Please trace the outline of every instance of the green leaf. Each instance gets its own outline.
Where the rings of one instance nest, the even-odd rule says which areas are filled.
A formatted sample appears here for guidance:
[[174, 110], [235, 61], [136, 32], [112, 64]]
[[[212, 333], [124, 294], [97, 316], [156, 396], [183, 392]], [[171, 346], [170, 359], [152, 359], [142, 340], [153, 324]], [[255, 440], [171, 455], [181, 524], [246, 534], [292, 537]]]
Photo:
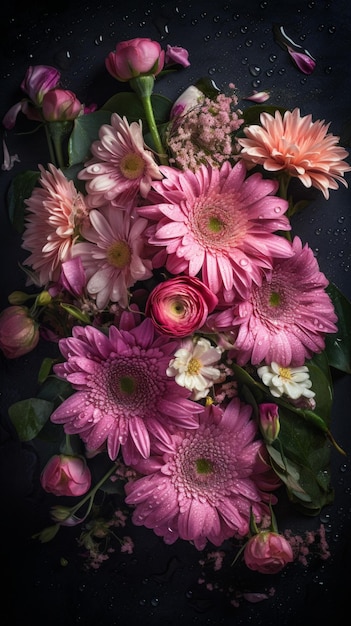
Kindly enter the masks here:
[[106, 123], [109, 124], [111, 116], [107, 111], [100, 110], [95, 112], [77, 117], [74, 122], [74, 127], [69, 139], [68, 146], [69, 163], [70, 167], [77, 164], [82, 163], [90, 156], [90, 147], [93, 141], [98, 139], [100, 126]]
[[43, 399], [37, 398], [32, 398], [20, 401], [10, 406], [9, 411], [10, 418], [14, 426], [21, 441], [29, 441], [36, 437], [49, 418], [53, 410], [53, 403]]
[[38, 398], [49, 402], [55, 407], [62, 403], [62, 401], [69, 397], [73, 392], [72, 386], [67, 381], [59, 379], [55, 376], [50, 376], [45, 381], [37, 395]]
[[[115, 95], [111, 98], [103, 105], [102, 110], [111, 112], [110, 113], [117, 112], [121, 117], [126, 116], [129, 123], [141, 120], [143, 124], [143, 131], [146, 132], [148, 131], [147, 123], [142, 102], [136, 94], [132, 92], [123, 92]], [[172, 101], [164, 96], [157, 94], [152, 94], [151, 101], [155, 119], [157, 125], [162, 124], [169, 121], [169, 116], [172, 105]]]
[[258, 105], [249, 106], [243, 110], [243, 116], [245, 125], [260, 124], [260, 117], [261, 113], [265, 112], [273, 116], [274, 116], [276, 111], [280, 111], [283, 116], [287, 109], [280, 106], [272, 105], [256, 104]]
[[[279, 412], [280, 422], [280, 430], [278, 439], [273, 443], [274, 449], [280, 453], [285, 463], [285, 469], [280, 468], [277, 472], [282, 478], [285, 483], [289, 497], [301, 510], [310, 515], [317, 515], [325, 505], [331, 503], [334, 495], [331, 486], [330, 463], [330, 446], [325, 434], [314, 428], [301, 416], [285, 408], [280, 408]], [[289, 471], [292, 466], [293, 471]]]
[[7, 198], [9, 219], [17, 232], [22, 233], [24, 228], [25, 206], [24, 200], [30, 197], [40, 175], [39, 171], [31, 171], [29, 170], [16, 175], [12, 180], [8, 191]]
[[326, 352], [330, 366], [345, 373], [351, 374], [351, 303], [333, 283], [330, 282], [326, 290], [332, 300], [338, 320], [337, 325], [339, 330], [333, 335], [328, 334], [325, 341], [326, 345]]

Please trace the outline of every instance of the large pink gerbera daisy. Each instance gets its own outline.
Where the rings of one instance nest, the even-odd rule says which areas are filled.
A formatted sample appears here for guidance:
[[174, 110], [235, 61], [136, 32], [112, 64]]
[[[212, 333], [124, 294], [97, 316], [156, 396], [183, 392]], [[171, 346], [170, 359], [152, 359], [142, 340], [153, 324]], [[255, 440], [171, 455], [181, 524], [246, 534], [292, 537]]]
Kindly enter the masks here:
[[230, 537], [242, 537], [248, 534], [251, 510], [258, 524], [269, 511], [267, 502], [275, 503], [277, 498], [268, 492], [280, 485], [269, 464], [264, 461], [264, 448], [262, 441], [256, 440], [257, 426], [250, 418], [252, 409], [235, 397], [224, 411], [218, 408], [206, 407], [200, 417], [200, 427], [193, 431], [180, 431], [173, 435], [162, 456], [151, 457], [135, 468], [146, 475], [126, 484], [126, 504], [135, 505], [132, 519], [135, 525], [144, 525], [163, 537], [166, 543], [171, 544], [179, 538], [194, 542], [197, 549], [203, 550], [208, 540], [217, 546]]
[[251, 125], [243, 129], [246, 137], [236, 139], [242, 147], [240, 155], [251, 164], [261, 164], [267, 171], [274, 172], [285, 171], [292, 176], [298, 178], [307, 188], [312, 186], [322, 191], [327, 200], [329, 196], [329, 189], [338, 189], [338, 181], [347, 186], [343, 173], [350, 171], [351, 167], [344, 160], [349, 154], [344, 148], [336, 146], [340, 138], [328, 132], [329, 124], [319, 120], [313, 123], [311, 115], [301, 116], [300, 111], [297, 107], [292, 111], [286, 111], [283, 116], [277, 110], [273, 116], [265, 112], [260, 115], [260, 125]]
[[317, 261], [307, 244], [303, 247], [300, 239], [296, 236], [291, 244], [293, 257], [274, 262], [273, 270], [264, 280], [260, 288], [254, 286], [248, 299], [232, 308], [215, 315], [212, 319], [217, 330], [232, 330], [236, 336], [232, 353], [240, 366], [247, 363], [258, 364], [264, 361], [269, 364], [275, 362], [284, 367], [301, 365], [315, 353], [321, 352], [325, 346], [325, 334], [337, 332], [336, 324], [337, 319], [332, 302], [325, 290], [328, 282], [324, 274], [320, 272]]
[[80, 435], [89, 450], [96, 450], [106, 443], [110, 459], [116, 459], [121, 445], [124, 461], [127, 465], [142, 457], [148, 457], [150, 452], [150, 435], [167, 442], [170, 436], [168, 431], [174, 427], [197, 428], [198, 422], [196, 415], [202, 408], [189, 399], [190, 392], [178, 386], [175, 381], [167, 376], [167, 366], [180, 343], [157, 335], [150, 319], [144, 319], [138, 326], [125, 330], [111, 326], [107, 337], [102, 331], [90, 326], [73, 328], [73, 337], [60, 340], [59, 347], [67, 362], [55, 366], [55, 373], [72, 384], [76, 391], [55, 410], [51, 417], [53, 422], [63, 424], [66, 433]]
[[245, 296], [253, 283], [260, 285], [264, 271], [272, 267], [272, 257], [286, 257], [292, 253], [286, 239], [273, 233], [278, 230], [290, 230], [290, 224], [284, 214], [288, 207], [287, 201], [272, 195], [277, 189], [277, 182], [270, 180], [264, 180], [258, 172], [247, 177], [246, 165], [241, 161], [233, 167], [226, 161], [220, 169], [203, 165], [196, 172], [182, 171], [168, 167], [160, 167], [166, 179], [152, 184], [158, 195], [155, 204], [137, 208], [139, 213], [157, 222], [150, 232], [149, 243], [166, 248], [166, 269], [173, 274], [186, 273], [194, 277], [200, 273], [203, 281], [213, 293], [223, 295], [226, 301], [232, 301], [235, 292]]
[[26, 259], [25, 264], [31, 267], [36, 275], [36, 281], [40, 286], [44, 286], [51, 281], [55, 281], [59, 279], [62, 263], [70, 258], [72, 247], [79, 234], [79, 226], [86, 217], [88, 212], [83, 195], [77, 191], [72, 181], [68, 181], [62, 172], [50, 163], [48, 171], [39, 165], [41, 175], [39, 179], [40, 187], [34, 189], [30, 197], [25, 202], [28, 213], [27, 214], [22, 247], [31, 252], [30, 256]]
[[99, 140], [92, 143], [91, 150], [93, 158], [87, 162], [77, 177], [86, 181], [87, 201], [88, 207], [98, 207], [112, 201], [118, 204], [121, 196], [126, 204], [132, 204], [138, 194], [145, 198], [150, 190], [152, 180], [163, 178], [152, 153], [144, 143], [141, 121], [129, 124], [126, 118], [122, 118], [114, 112], [111, 118], [111, 125], [106, 124], [102, 125], [99, 131]]
[[75, 245], [72, 251], [72, 257], [80, 256], [87, 278], [87, 290], [90, 295], [96, 298], [96, 305], [102, 311], [110, 301], [118, 304], [125, 309], [129, 301], [129, 294], [128, 289], [140, 280], [146, 280], [152, 276], [152, 261], [146, 258], [144, 252], [145, 240], [144, 231], [149, 222], [138, 216], [109, 205], [98, 210], [93, 208], [89, 214], [89, 223], [86, 223], [82, 229], [82, 234], [86, 240]]

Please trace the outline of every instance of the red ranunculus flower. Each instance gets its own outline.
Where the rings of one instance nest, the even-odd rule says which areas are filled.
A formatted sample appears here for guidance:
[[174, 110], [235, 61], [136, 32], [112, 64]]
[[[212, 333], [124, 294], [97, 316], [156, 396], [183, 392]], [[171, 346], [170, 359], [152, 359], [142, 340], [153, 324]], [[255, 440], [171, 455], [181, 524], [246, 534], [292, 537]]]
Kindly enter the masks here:
[[184, 275], [175, 277], [158, 284], [151, 293], [146, 304], [146, 313], [152, 320], [157, 329], [162, 333], [179, 337], [184, 337], [200, 329], [205, 323], [208, 315], [216, 307], [218, 300], [214, 293], [197, 278]]

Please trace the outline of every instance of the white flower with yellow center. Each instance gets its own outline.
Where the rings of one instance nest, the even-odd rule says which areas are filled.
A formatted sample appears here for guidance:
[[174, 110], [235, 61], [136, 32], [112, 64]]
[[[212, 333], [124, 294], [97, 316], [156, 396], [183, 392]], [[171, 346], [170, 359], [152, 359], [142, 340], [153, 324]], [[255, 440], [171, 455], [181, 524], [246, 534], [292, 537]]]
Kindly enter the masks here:
[[298, 399], [302, 396], [308, 398], [313, 398], [316, 394], [311, 390], [312, 384], [309, 375], [309, 371], [307, 366], [291, 367], [281, 367], [277, 362], [273, 362], [269, 365], [262, 366], [257, 369], [257, 373], [264, 385], [269, 386], [272, 396], [277, 397], [284, 395], [294, 400]]
[[200, 338], [195, 340], [189, 339], [184, 340], [180, 349], [176, 351], [174, 357], [170, 362], [167, 371], [167, 375], [171, 377], [175, 377], [175, 381], [181, 386], [192, 391], [192, 400], [198, 400], [207, 396], [210, 389], [214, 382], [218, 381], [221, 375], [221, 371], [213, 365], [219, 361], [221, 357], [221, 348], [215, 347], [205, 338]]

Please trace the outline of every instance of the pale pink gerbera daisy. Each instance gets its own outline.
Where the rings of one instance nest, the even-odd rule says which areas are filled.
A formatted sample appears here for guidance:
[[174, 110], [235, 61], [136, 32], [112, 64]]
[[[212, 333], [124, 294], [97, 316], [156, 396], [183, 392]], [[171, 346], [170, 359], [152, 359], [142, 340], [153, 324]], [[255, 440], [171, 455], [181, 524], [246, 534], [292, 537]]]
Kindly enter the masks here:
[[72, 181], [68, 181], [62, 172], [50, 163], [49, 171], [38, 165], [41, 175], [39, 181], [41, 187], [34, 188], [31, 197], [24, 201], [28, 212], [24, 231], [22, 247], [31, 252], [30, 256], [26, 259], [25, 264], [32, 268], [35, 274], [35, 281], [42, 287], [51, 281], [55, 281], [59, 279], [62, 263], [71, 258], [72, 247], [79, 234], [79, 227], [86, 217], [88, 212], [83, 195], [77, 191]]
[[189, 431], [182, 430], [174, 434], [168, 445], [164, 449], [164, 454], [151, 457], [135, 468], [145, 476], [126, 484], [126, 504], [135, 505], [132, 519], [135, 525], [144, 525], [163, 538], [166, 543], [172, 544], [179, 538], [194, 542], [197, 549], [203, 550], [208, 540], [217, 546], [230, 537], [244, 537], [249, 531], [251, 510], [257, 523], [270, 512], [266, 502], [276, 503], [276, 497], [270, 493], [279, 483], [269, 464], [264, 461], [264, 447], [262, 441], [255, 440], [258, 425], [250, 418], [252, 410], [250, 406], [241, 404], [239, 398], [234, 398], [224, 412], [218, 407], [206, 407], [200, 417], [200, 425], [197, 430]]
[[168, 338], [158, 336], [150, 319], [144, 319], [139, 325], [126, 330], [110, 326], [108, 337], [102, 331], [90, 326], [73, 328], [73, 337], [60, 340], [59, 347], [66, 361], [55, 366], [55, 374], [71, 383], [76, 391], [55, 410], [51, 417], [54, 423], [64, 424], [65, 433], [79, 435], [89, 450], [98, 450], [105, 442], [110, 459], [116, 459], [121, 445], [124, 462], [128, 465], [142, 457], [147, 458], [150, 453], [150, 435], [167, 442], [170, 436], [169, 430], [175, 427], [198, 428], [197, 413], [201, 412], [201, 407], [189, 399], [190, 392], [178, 386], [166, 373], [169, 361], [179, 344]]
[[185, 273], [196, 277], [200, 272], [202, 280], [213, 293], [223, 295], [226, 301], [232, 301], [235, 292], [245, 296], [253, 283], [260, 285], [264, 270], [271, 268], [272, 258], [289, 256], [291, 252], [288, 242], [284, 238], [273, 233], [278, 230], [290, 230], [290, 224], [284, 214], [288, 207], [287, 201], [272, 195], [277, 189], [277, 181], [265, 180], [257, 173], [246, 177], [246, 165], [241, 161], [233, 167], [227, 161], [220, 168], [202, 165], [196, 172], [182, 171], [168, 167], [160, 168], [166, 179], [152, 184], [159, 197], [153, 205], [144, 206], [137, 209], [140, 214], [157, 222], [150, 232], [149, 243], [166, 248], [166, 269], [173, 274]]
[[274, 117], [265, 112], [260, 115], [260, 125], [252, 125], [244, 128], [245, 138], [238, 138], [238, 142], [242, 147], [241, 156], [251, 164], [260, 164], [268, 171], [273, 172], [286, 171], [290, 176], [297, 177], [305, 187], [315, 187], [323, 192], [324, 197], [329, 199], [329, 189], [338, 189], [338, 182], [348, 185], [343, 177], [345, 172], [351, 171], [351, 167], [343, 160], [348, 156], [348, 152], [337, 144], [340, 138], [328, 132], [329, 124], [319, 120], [312, 122], [312, 115], [302, 116], [297, 108], [292, 111], [286, 111], [283, 116], [276, 110]]
[[111, 125], [106, 124], [102, 125], [99, 131], [99, 140], [92, 143], [91, 150], [93, 158], [87, 162], [77, 177], [86, 181], [87, 203], [89, 207], [99, 207], [111, 201], [117, 203], [122, 196], [126, 205], [133, 202], [138, 194], [145, 198], [150, 190], [152, 180], [163, 178], [152, 153], [144, 143], [141, 121], [129, 124], [126, 118], [122, 118], [114, 112], [111, 118]]
[[282, 367], [303, 365], [305, 361], [325, 348], [325, 333], [335, 333], [337, 319], [333, 305], [325, 289], [328, 284], [326, 277], [319, 269], [317, 261], [307, 244], [303, 247], [300, 239], [296, 236], [291, 245], [293, 253], [291, 258], [275, 261], [272, 272], [264, 280], [260, 288], [254, 286], [248, 299], [232, 308], [222, 312], [213, 318], [218, 330], [231, 330], [237, 334], [234, 344], [234, 349], [231, 353], [239, 365], [243, 365], [250, 361], [253, 364], [277, 362]]
[[89, 214], [89, 222], [85, 223], [82, 229], [82, 234], [86, 241], [77, 243], [72, 250], [72, 257], [80, 257], [87, 277], [87, 290], [90, 295], [95, 298], [98, 309], [103, 310], [109, 302], [118, 303], [121, 307], [126, 308], [129, 301], [129, 290], [138, 280], [146, 280], [152, 276], [152, 261], [146, 258], [144, 252], [145, 241], [144, 231], [148, 224], [147, 220], [119, 208], [108, 205], [99, 209], [92, 209]]

